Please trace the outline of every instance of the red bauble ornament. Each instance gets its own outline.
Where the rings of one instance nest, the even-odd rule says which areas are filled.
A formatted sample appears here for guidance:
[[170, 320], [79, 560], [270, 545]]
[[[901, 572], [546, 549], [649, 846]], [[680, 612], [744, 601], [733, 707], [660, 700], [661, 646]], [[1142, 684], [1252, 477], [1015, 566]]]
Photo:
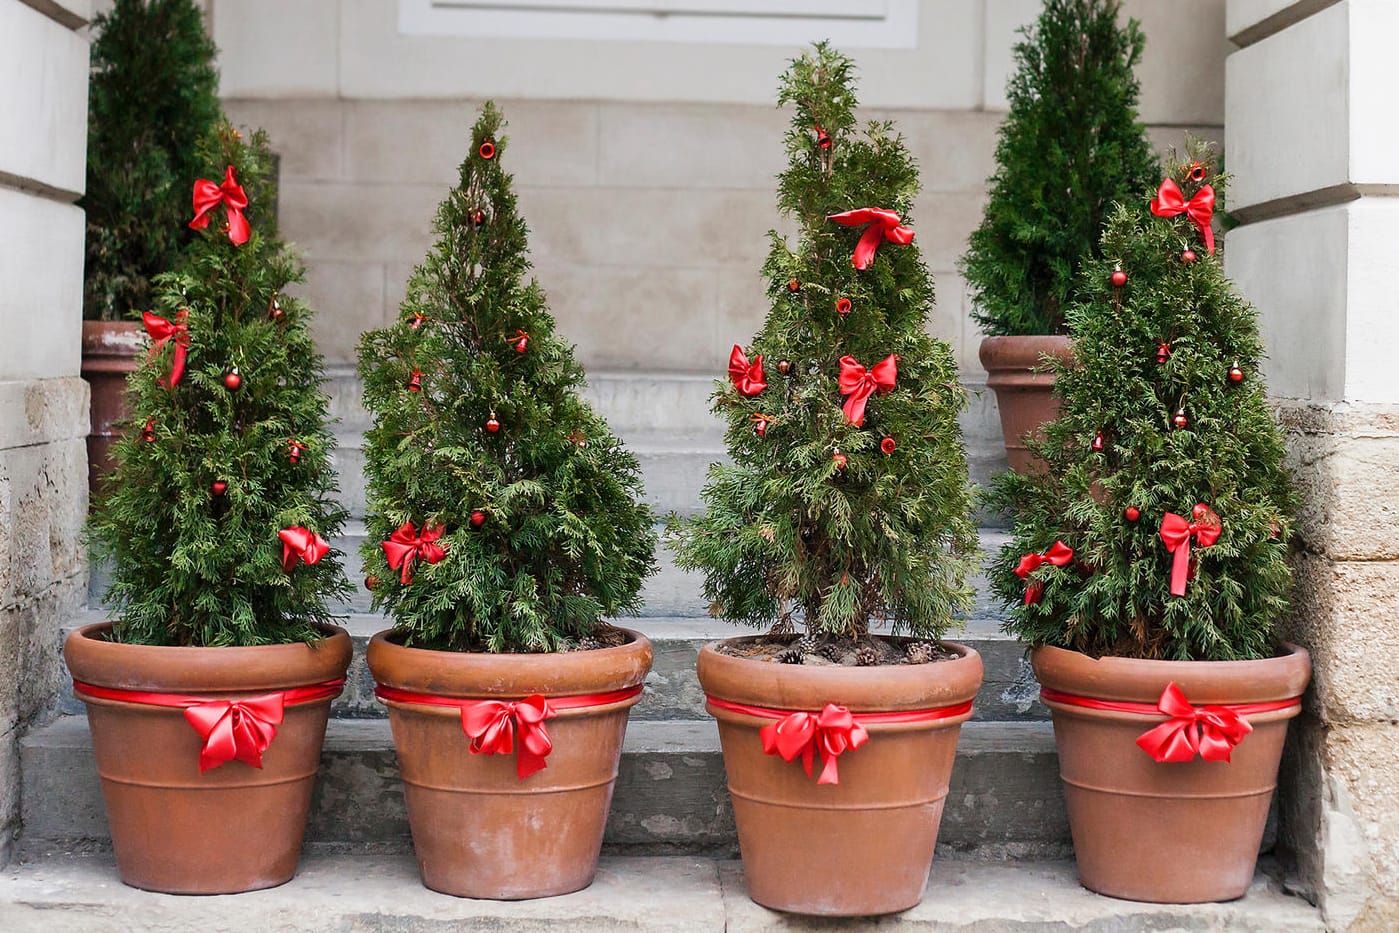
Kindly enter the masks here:
[[475, 528], [479, 528], [486, 522], [486, 514], [481, 510], [475, 510], [471, 513], [470, 520], [471, 525]]
[[852, 311], [852, 303], [850, 299], [846, 297], [842, 297], [836, 300], [835, 307], [838, 313], [843, 317]]
[[829, 149], [832, 144], [831, 137], [818, 125], [813, 127], [816, 134], [816, 138], [817, 144], [820, 149]]
[[481, 158], [485, 160], [489, 160], [493, 158], [496, 153], [496, 148], [493, 141], [487, 140], [482, 142], [478, 149], [478, 153]]
[[787, 375], [791, 372], [793, 365], [790, 360], [782, 359], [777, 362], [776, 367], [780, 374]]
[[306, 450], [306, 446], [293, 438], [288, 440], [289, 450], [288, 454], [290, 463], [294, 465], [299, 462], [302, 452]]
[[800, 290], [801, 284], [796, 278], [791, 278], [787, 284], [788, 292], [795, 293]]
[[1140, 510], [1134, 506], [1128, 506], [1124, 511], [1124, 516], [1128, 522], [1135, 522], [1139, 520], [1140, 516]]
[[1187, 249], [1182, 252], [1181, 257], [1182, 262], [1189, 264], [1196, 262], [1197, 257], [1196, 253], [1191, 249]]
[[1238, 383], [1242, 382], [1245, 378], [1245, 374], [1236, 361], [1228, 370], [1228, 378], [1231, 382]]
[[484, 426], [486, 431], [490, 433], [496, 433], [500, 431], [501, 423], [493, 416], [486, 421]]
[[1158, 364], [1164, 364], [1169, 358], [1171, 350], [1169, 344], [1163, 341], [1158, 341], [1156, 356], [1156, 360]]
[[280, 304], [279, 296], [274, 295], [269, 305], [268, 315], [270, 320], [279, 321], [284, 317], [284, 312]]
[[1091, 443], [1091, 450], [1096, 453], [1104, 451], [1105, 446], [1105, 438], [1102, 432], [1100, 430], [1094, 437]]
[[235, 367], [226, 373], [223, 380], [226, 388], [230, 391], [237, 391], [241, 388], [242, 382], [242, 378], [236, 366]]
[[833, 460], [835, 464], [837, 471], [843, 471], [846, 467], [848, 463], [848, 457], [842, 453], [837, 451], [833, 456]]
[[1177, 410], [1172, 419], [1172, 423], [1176, 429], [1185, 429], [1189, 424], [1189, 420], [1183, 408]]
[[145, 442], [150, 443], [155, 441], [154, 423], [154, 419], [148, 419], [141, 432], [141, 439]]
[[420, 392], [422, 375], [420, 369], [414, 368], [406, 385], [407, 389], [412, 392]]
[[211, 491], [214, 496], [221, 496], [225, 495], [228, 485], [226, 481], [221, 480], [217, 480], [211, 483]]
[[522, 330], [517, 330], [515, 335], [511, 338], [514, 348], [517, 353], [522, 354], [527, 351], [529, 342], [529, 337], [528, 333]]
[[585, 435], [580, 431], [575, 430], [569, 433], [565, 438], [579, 448], [586, 447], [587, 441]]
[[1110, 279], [1112, 286], [1119, 288], [1123, 287], [1128, 281], [1128, 274], [1119, 268], [1112, 272]]
[[410, 323], [410, 329], [417, 330], [427, 319], [424, 315], [415, 311], [413, 319]]
[[372, 590], [376, 588], [379, 582], [377, 577], [373, 575], [369, 575], [364, 580], [364, 585], [367, 590]]
[[896, 450], [897, 446], [895, 439], [890, 436], [884, 436], [880, 443], [880, 451], [886, 455], [890, 455]]
[[1188, 176], [1191, 181], [1199, 182], [1204, 180], [1206, 176], [1206, 169], [1203, 163], [1197, 161], [1190, 164]]
[[469, 221], [473, 226], [478, 228], [484, 225], [486, 217], [483, 211], [479, 209], [476, 209], [471, 212], [469, 216]]
[[759, 415], [753, 415], [753, 429], [755, 434], [759, 437], [765, 437], [770, 423], [766, 417]]

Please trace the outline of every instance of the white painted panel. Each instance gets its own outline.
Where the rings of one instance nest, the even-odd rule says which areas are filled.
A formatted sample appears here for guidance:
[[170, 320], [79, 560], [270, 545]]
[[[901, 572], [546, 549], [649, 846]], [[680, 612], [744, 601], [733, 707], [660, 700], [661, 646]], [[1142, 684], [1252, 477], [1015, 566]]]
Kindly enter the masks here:
[[0, 343], [0, 381], [78, 375], [79, 369], [82, 299], [84, 216], [79, 208], [0, 186], [0, 284], [0, 333], [7, 335]]
[[1367, 197], [1348, 205], [1349, 227], [1347, 316], [1346, 397], [1348, 401], [1393, 403], [1399, 400], [1399, 298], [1399, 247], [1399, 197]]
[[[214, 0], [212, 16], [213, 36], [220, 51], [221, 94], [225, 97], [313, 97], [336, 96], [339, 67], [339, 0]], [[382, 63], [370, 61], [362, 66], [372, 69], [382, 68]], [[381, 3], [387, 13], [393, 7], [386, 0]]]
[[1399, 58], [1394, 43], [1399, 35], [1399, 3], [1392, 0], [1350, 0], [1350, 181], [1364, 185], [1399, 185], [1399, 105], [1395, 95], [1399, 88]]
[[88, 56], [88, 42], [72, 31], [17, 0], [0, 0], [0, 171], [78, 195], [85, 187]]

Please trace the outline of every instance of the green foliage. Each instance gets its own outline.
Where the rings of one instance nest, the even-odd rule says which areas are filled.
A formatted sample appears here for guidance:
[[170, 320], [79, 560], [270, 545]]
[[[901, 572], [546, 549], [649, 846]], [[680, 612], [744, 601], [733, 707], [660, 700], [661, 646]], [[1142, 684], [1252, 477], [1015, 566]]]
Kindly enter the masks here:
[[[129, 380], [130, 418], [114, 451], [118, 466], [89, 526], [94, 542], [116, 564], [108, 598], [120, 611], [116, 637], [132, 643], [207, 646], [285, 643], [319, 637], [316, 626], [330, 619], [325, 600], [349, 591], [336, 553], [284, 572], [279, 531], [301, 525], [329, 539], [338, 532], [345, 513], [336, 503], [326, 397], [320, 392], [321, 362], [308, 330], [311, 309], [284, 290], [303, 277], [299, 260], [282, 242], [266, 234], [270, 159], [264, 132], [245, 140], [225, 121], [200, 141], [197, 150], [202, 177], [221, 183], [226, 165], [233, 165], [250, 198], [251, 239], [241, 247], [232, 244], [224, 229], [224, 208], [219, 206], [177, 270], [157, 277], [153, 312], [172, 321], [187, 308], [190, 345], [185, 375], [171, 390], [159, 382], [170, 373], [175, 340], [147, 356]], [[237, 392], [225, 388], [224, 375], [236, 366], [243, 381]], [[292, 439], [306, 446], [295, 464], [290, 456]], [[228, 484], [222, 497], [211, 493], [216, 480]], [[274, 299], [283, 312], [279, 321], [269, 315]], [[192, 215], [187, 209], [176, 221], [184, 227]], [[142, 439], [149, 421], [153, 439]]]
[[[795, 109], [785, 141], [790, 163], [780, 178], [778, 206], [800, 224], [796, 250], [774, 231], [764, 268], [772, 310], [747, 352], [764, 357], [768, 388], [749, 398], [724, 381], [713, 396], [713, 411], [728, 422], [726, 442], [734, 463], [712, 467], [703, 495], [708, 511], [699, 519], [671, 522], [680, 567], [705, 571], [705, 590], [716, 614], [749, 625], [804, 623], [813, 632], [858, 639], [878, 619], [917, 636], [939, 635], [971, 599], [963, 579], [977, 545], [957, 415], [966, 402], [950, 347], [925, 332], [934, 289], [916, 245], [882, 244], [866, 271], [852, 268], [852, 250], [864, 230], [835, 224], [826, 215], [864, 207], [895, 209], [906, 222], [919, 184], [917, 169], [901, 138], [887, 122], [856, 129], [852, 61], [823, 44], [794, 62], [781, 80], [779, 102]], [[870, 398], [863, 428], [847, 422], [838, 385], [839, 359], [848, 354], [869, 368], [891, 353], [899, 357], [896, 389]], [[753, 416], [766, 415], [771, 424], [763, 438], [755, 433]], [[843, 296], [853, 304], [843, 317], [834, 304]], [[832, 143], [822, 149], [815, 127], [824, 129]], [[885, 436], [897, 444], [890, 455], [880, 451]], [[785, 377], [775, 365], [782, 359], [793, 364]], [[842, 471], [834, 458], [839, 451], [849, 461]]]
[[[579, 394], [585, 379], [569, 345], [558, 337], [541, 288], [528, 275], [527, 228], [517, 211], [511, 176], [501, 167], [508, 145], [500, 112], [488, 102], [474, 126], [458, 184], [439, 207], [434, 224], [437, 243], [411, 276], [396, 325], [364, 334], [359, 352], [366, 405], [376, 419], [366, 438], [369, 540], [363, 552], [366, 573], [376, 577], [375, 606], [387, 608], [412, 644], [436, 649], [529, 652], [555, 651], [596, 630], [603, 616], [637, 610], [640, 582], [651, 572], [655, 539], [649, 509], [642, 503], [639, 464]], [[416, 560], [408, 585], [389, 564], [380, 544], [405, 522], [444, 529], [445, 557], [436, 564]], [[421, 392], [408, 388], [414, 371], [420, 372]], [[500, 422], [497, 434], [484, 429], [489, 418]], [[517, 350], [520, 331], [528, 335], [524, 353]], [[484, 514], [479, 529], [470, 522], [475, 510]], [[492, 159], [481, 156], [487, 142], [496, 148]]]
[[[1044, 473], [999, 476], [990, 503], [1015, 513], [1014, 539], [1003, 549], [990, 574], [995, 593], [1015, 606], [1006, 628], [1025, 641], [1103, 655], [1167, 659], [1226, 660], [1270, 657], [1276, 645], [1275, 626], [1287, 608], [1290, 579], [1285, 550], [1296, 502], [1283, 464], [1284, 442], [1269, 409], [1258, 367], [1263, 352], [1254, 310], [1231, 289], [1220, 255], [1208, 256], [1196, 228], [1187, 218], [1159, 219], [1147, 210], [1150, 192], [1144, 191], [1128, 205], [1114, 208], [1102, 237], [1102, 258], [1085, 264], [1081, 300], [1068, 312], [1078, 364], [1060, 364], [1056, 387], [1063, 413], [1034, 448], [1049, 464]], [[1222, 534], [1213, 547], [1191, 549], [1197, 570], [1183, 597], [1168, 595], [1172, 558], [1158, 533], [1165, 512], [1191, 518], [1196, 503], [1212, 507], [1222, 521]], [[1046, 551], [1058, 539], [1074, 549], [1076, 561], [1063, 569], [1045, 565], [1030, 577], [1045, 587], [1038, 605], [1022, 605], [1027, 584], [1012, 572], [1022, 554]], [[1187, 164], [1173, 175], [1188, 199], [1205, 182], [1189, 180]], [[1130, 278], [1120, 290], [1108, 281], [1118, 262]], [[1210, 154], [1196, 146], [1190, 154], [1209, 170]], [[1158, 341], [1170, 347], [1165, 363], [1157, 363]], [[1189, 426], [1174, 428], [1173, 416], [1183, 409]], [[1090, 448], [1099, 431], [1105, 439], [1101, 453]], [[1244, 373], [1239, 383], [1228, 376], [1234, 364]], [[1135, 523], [1124, 515], [1129, 506], [1141, 512]], [[1187, 248], [1199, 256], [1192, 264], [1182, 258]]]
[[1031, 335], [1064, 333], [1064, 310], [1082, 261], [1101, 258], [1097, 239], [1112, 202], [1132, 199], [1160, 178], [1160, 165], [1146, 138], [1136, 110], [1139, 86], [1133, 72], [1146, 43], [1135, 19], [1119, 28], [1120, 0], [1047, 0], [1040, 18], [1013, 50], [1018, 67], [1008, 86], [1009, 113], [1001, 128], [996, 155], [998, 164], [982, 223], [972, 235], [962, 268], [975, 298], [973, 316], [987, 335]]
[[203, 167], [196, 151], [195, 141], [215, 127], [221, 116], [214, 45], [205, 33], [199, 4], [192, 0], [116, 0], [111, 9], [95, 18], [91, 58], [86, 194], [80, 202], [87, 216], [84, 316], [113, 321], [151, 307], [154, 275], [172, 270], [195, 237], [184, 227], [189, 218], [191, 186]]

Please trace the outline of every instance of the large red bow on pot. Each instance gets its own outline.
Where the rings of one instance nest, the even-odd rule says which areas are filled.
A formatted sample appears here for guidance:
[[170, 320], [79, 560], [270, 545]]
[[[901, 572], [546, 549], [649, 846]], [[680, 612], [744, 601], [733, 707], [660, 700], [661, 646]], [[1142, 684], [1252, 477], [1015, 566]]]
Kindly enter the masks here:
[[740, 393], [746, 396], [753, 396], [762, 392], [767, 386], [763, 369], [763, 358], [761, 354], [755, 356], [751, 364], [740, 346], [735, 344], [731, 352], [729, 366], [730, 377]]
[[1193, 521], [1188, 521], [1181, 516], [1169, 512], [1164, 515], [1159, 531], [1160, 536], [1168, 550], [1174, 554], [1170, 586], [1170, 594], [1178, 596], [1185, 595], [1189, 571], [1190, 548], [1192, 540], [1202, 548], [1214, 545], [1221, 534], [1222, 524], [1220, 517], [1210, 508], [1203, 504], [1197, 504], [1192, 511]]
[[1029, 580], [1030, 575], [1045, 563], [1060, 567], [1067, 566], [1073, 559], [1073, 550], [1061, 541], [1056, 541], [1050, 549], [1043, 553], [1028, 553], [1023, 555], [1013, 572], [1022, 579], [1027, 581], [1024, 604], [1028, 606], [1039, 602], [1043, 591], [1043, 582]]
[[201, 773], [236, 759], [256, 768], [262, 768], [262, 756], [277, 733], [276, 726], [282, 722], [284, 713], [284, 693], [274, 693], [259, 697], [236, 700], [212, 700], [193, 704], [184, 709], [184, 716], [204, 740], [199, 761]]
[[760, 730], [760, 736], [765, 754], [781, 756], [788, 763], [800, 756], [807, 776], [812, 775], [815, 752], [820, 751], [824, 765], [817, 784], [839, 784], [837, 758], [847, 750], [857, 749], [869, 739], [868, 733], [847, 708], [828, 703], [819, 714], [804, 712], [794, 712]]
[[895, 388], [897, 373], [897, 357], [891, 354], [868, 370], [853, 357], [848, 355], [839, 359], [839, 391], [846, 396], [843, 409], [847, 421], [857, 426], [863, 425], [867, 399], [877, 392], [882, 395]]
[[181, 380], [185, 367], [190, 338], [187, 320], [189, 315], [188, 309], [180, 309], [176, 315], [174, 322], [148, 312], [143, 312], [143, 322], [146, 330], [152, 341], [151, 353], [155, 353], [174, 337], [174, 348], [169, 375], [159, 379], [160, 384], [170, 389]]
[[195, 216], [188, 226], [201, 231], [209, 225], [211, 212], [222, 203], [226, 209], [229, 238], [234, 245], [242, 246], [250, 238], [250, 226], [243, 212], [249, 202], [243, 187], [236, 182], [234, 166], [228, 165], [223, 183], [219, 185], [206, 179], [200, 179], [195, 182], [193, 190], [193, 204]]
[[1247, 720], [1234, 710], [1224, 706], [1210, 706], [1196, 707], [1190, 704], [1178, 686], [1173, 681], [1167, 685], [1158, 702], [1158, 711], [1171, 718], [1138, 737], [1137, 744], [1158, 762], [1189, 762], [1198, 754], [1205, 760], [1229, 762], [1232, 751], [1253, 728]]
[[442, 525], [425, 526], [420, 534], [416, 532], [411, 522], [406, 522], [381, 544], [391, 569], [401, 570], [400, 579], [405, 586], [411, 582], [414, 560], [421, 559], [431, 564], [439, 562], [445, 557], [446, 547], [435, 542], [443, 536], [445, 529]]
[[283, 544], [283, 570], [290, 572], [300, 560], [308, 564], [315, 564], [330, 551], [329, 545], [322, 537], [306, 528], [299, 526], [292, 526], [279, 532], [279, 537]]
[[515, 702], [487, 700], [463, 703], [461, 707], [462, 729], [471, 739], [470, 752], [480, 754], [510, 754], [514, 749], [514, 731], [519, 729], [520, 747], [517, 757], [517, 775], [521, 780], [546, 767], [546, 759], [553, 748], [543, 721], [557, 715], [544, 696], [536, 694]]
[[1203, 185], [1190, 200], [1186, 201], [1180, 189], [1172, 179], [1168, 178], [1161, 183], [1156, 197], [1150, 203], [1152, 213], [1160, 217], [1172, 217], [1185, 213], [1199, 230], [1210, 255], [1215, 252], [1214, 235], [1212, 229], [1212, 217], [1215, 201], [1215, 194], [1211, 185]]
[[861, 208], [827, 216], [830, 221], [846, 226], [868, 225], [857, 243], [852, 256], [852, 265], [858, 270], [864, 270], [872, 264], [878, 246], [885, 241], [905, 246], [914, 240], [915, 232], [911, 227], [903, 226], [899, 214], [891, 210], [872, 208]]

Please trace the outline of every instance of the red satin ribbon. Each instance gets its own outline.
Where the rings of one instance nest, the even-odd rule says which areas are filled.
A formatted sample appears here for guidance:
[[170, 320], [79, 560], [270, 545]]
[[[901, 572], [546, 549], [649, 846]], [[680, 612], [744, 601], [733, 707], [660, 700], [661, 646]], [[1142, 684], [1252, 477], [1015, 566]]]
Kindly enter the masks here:
[[1218, 515], [1207, 506], [1197, 503], [1193, 513], [1195, 521], [1188, 521], [1181, 516], [1169, 512], [1164, 515], [1159, 531], [1160, 536], [1168, 549], [1174, 554], [1170, 587], [1171, 595], [1184, 596], [1188, 582], [1190, 550], [1192, 540], [1202, 548], [1212, 546], [1220, 536], [1222, 524]]
[[751, 364], [740, 346], [735, 344], [731, 352], [729, 367], [730, 378], [740, 393], [746, 396], [753, 396], [762, 392], [767, 386], [763, 369], [763, 358], [761, 354], [755, 356]]
[[828, 216], [827, 219], [845, 226], [869, 225], [861, 236], [853, 252], [852, 265], [858, 270], [864, 270], [872, 263], [878, 246], [885, 241], [905, 246], [914, 240], [915, 231], [902, 224], [899, 214], [890, 210], [871, 208], [861, 208]]
[[196, 215], [189, 225], [192, 229], [203, 230], [209, 225], [211, 212], [222, 203], [226, 209], [229, 239], [236, 245], [242, 246], [250, 237], [250, 227], [243, 213], [249, 202], [243, 187], [236, 182], [234, 166], [228, 165], [222, 185], [201, 178], [195, 182], [193, 190], [193, 207]]
[[168, 377], [159, 379], [159, 383], [166, 388], [170, 388], [179, 383], [184, 371], [190, 340], [188, 325], [188, 309], [182, 309], [177, 312], [174, 322], [148, 312], [143, 312], [143, 323], [152, 341], [151, 354], [155, 353], [174, 337], [175, 344]]
[[1027, 583], [1024, 604], [1028, 606], [1038, 603], [1043, 591], [1043, 582], [1029, 580], [1030, 575], [1045, 563], [1060, 567], [1066, 566], [1073, 560], [1073, 551], [1061, 541], [1056, 541], [1050, 549], [1042, 554], [1038, 553], [1028, 553], [1023, 555], [1013, 572]]
[[411, 522], [406, 522], [381, 544], [391, 569], [401, 570], [400, 579], [405, 586], [411, 582], [413, 562], [419, 558], [434, 565], [445, 558], [446, 546], [435, 543], [445, 532], [443, 525], [425, 526], [420, 534], [416, 532]]
[[1063, 693], [1046, 687], [1040, 688], [1043, 701], [1086, 708], [1151, 716], [1164, 715], [1168, 720], [1144, 733], [1137, 739], [1137, 745], [1159, 762], [1189, 762], [1198, 754], [1205, 760], [1229, 762], [1232, 750], [1254, 727], [1243, 717], [1289, 709], [1300, 704], [1301, 697], [1258, 703], [1192, 706], [1177, 685], [1171, 681], [1156, 704], [1105, 700]]
[[777, 754], [790, 763], [800, 755], [807, 776], [812, 775], [815, 752], [821, 751], [824, 765], [817, 784], [839, 784], [837, 758], [846, 751], [853, 751], [869, 740], [865, 725], [934, 721], [969, 714], [972, 710], [972, 701], [954, 705], [923, 710], [860, 713], [858, 719], [845, 707], [827, 703], [820, 713], [774, 709], [731, 702], [706, 695], [707, 703], [715, 708], [777, 721], [759, 731], [765, 755]]
[[510, 754], [515, 751], [514, 733], [519, 730], [520, 744], [516, 763], [517, 777], [522, 780], [547, 766], [546, 759], [553, 747], [544, 724], [545, 720], [553, 718], [559, 710], [587, 708], [612, 704], [638, 696], [644, 688], [640, 685], [600, 694], [566, 696], [548, 698], [535, 694], [518, 701], [455, 698], [414, 692], [377, 684], [375, 694], [382, 701], [459, 708], [463, 732], [471, 739], [470, 750], [473, 754]]
[[1188, 202], [1184, 198], [1183, 194], [1173, 179], [1167, 178], [1161, 183], [1156, 197], [1150, 203], [1152, 213], [1160, 217], [1170, 218], [1185, 213], [1199, 230], [1210, 254], [1216, 252], [1212, 227], [1212, 217], [1215, 201], [1215, 193], [1211, 185], [1203, 185]]
[[882, 395], [895, 388], [897, 373], [897, 356], [891, 354], [867, 370], [853, 357], [848, 355], [839, 359], [839, 391], [846, 396], [843, 406], [844, 415], [849, 422], [857, 426], [863, 425], [867, 400], [877, 392]]
[[284, 707], [337, 697], [346, 681], [340, 679], [258, 696], [235, 699], [211, 699], [195, 696], [126, 690], [102, 687], [74, 680], [75, 693], [87, 696], [141, 705], [183, 709], [185, 718], [203, 740], [199, 762], [200, 772], [216, 768], [232, 760], [238, 760], [256, 768], [262, 768], [262, 757], [277, 732], [277, 726], [283, 721]]
[[321, 536], [301, 526], [293, 526], [279, 532], [279, 537], [283, 543], [283, 570], [289, 573], [299, 560], [309, 564], [315, 564], [330, 551], [329, 545]]

